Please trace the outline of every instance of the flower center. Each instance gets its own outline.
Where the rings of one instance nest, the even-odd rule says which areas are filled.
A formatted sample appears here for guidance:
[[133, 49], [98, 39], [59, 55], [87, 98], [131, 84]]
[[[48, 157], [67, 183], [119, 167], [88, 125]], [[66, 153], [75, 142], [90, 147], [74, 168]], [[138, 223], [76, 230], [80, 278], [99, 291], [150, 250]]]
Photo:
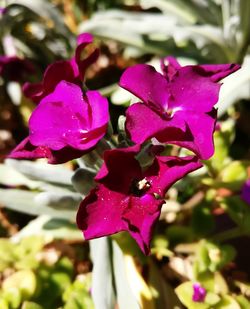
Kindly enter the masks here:
[[144, 178], [141, 180], [135, 179], [133, 180], [130, 189], [130, 191], [133, 195], [141, 197], [151, 186], [150, 182], [145, 178]]

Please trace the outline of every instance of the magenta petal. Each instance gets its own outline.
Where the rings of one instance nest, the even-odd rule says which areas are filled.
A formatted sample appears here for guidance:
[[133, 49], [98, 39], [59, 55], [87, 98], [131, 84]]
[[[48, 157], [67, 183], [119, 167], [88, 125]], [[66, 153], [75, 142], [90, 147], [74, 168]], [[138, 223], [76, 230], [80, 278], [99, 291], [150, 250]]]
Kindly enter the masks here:
[[195, 302], [204, 302], [205, 298], [207, 293], [206, 294], [206, 290], [205, 288], [201, 286], [202, 285], [198, 283], [194, 283], [193, 286], [193, 291], [192, 300]]
[[74, 82], [78, 73], [76, 68], [71, 62], [66, 60], [65, 61], [61, 60], [63, 61], [58, 61], [48, 66], [44, 74], [43, 81], [40, 83], [33, 84], [27, 83], [24, 85], [23, 89], [25, 96], [31, 99], [37, 103], [47, 95], [52, 92], [53, 92], [58, 83], [63, 80], [65, 81]]
[[94, 128], [98, 128], [103, 126], [107, 124], [109, 120], [108, 100], [104, 97], [97, 91], [90, 90], [92, 91], [86, 91], [86, 95], [89, 106], [89, 113], [92, 114], [88, 116], [91, 118], [91, 127]]
[[172, 109], [185, 110], [202, 113], [205, 112], [210, 112], [214, 105], [217, 103], [219, 95], [220, 85], [215, 83], [209, 78], [200, 74], [195, 66], [187, 66], [181, 68], [178, 72], [173, 78], [170, 83], [170, 89], [171, 95], [169, 103], [169, 107]]
[[169, 157], [157, 157], [150, 168], [148, 168], [144, 173], [135, 157], [140, 147], [137, 145], [124, 149], [115, 149], [104, 152], [104, 159], [105, 162], [95, 180], [100, 183], [82, 202], [78, 211], [77, 218], [78, 227], [83, 230], [85, 238], [90, 239], [97, 237], [105, 236], [122, 231], [128, 231], [137, 242], [143, 252], [148, 255], [153, 228], [160, 214], [161, 206], [164, 202], [163, 198], [165, 193], [172, 184], [190, 172], [202, 166], [196, 157], [177, 158]]
[[94, 38], [94, 36], [90, 33], [86, 33], [88, 32], [80, 34], [77, 37], [77, 45], [79, 46], [83, 44], [85, 44], [85, 46], [93, 42]]
[[[166, 57], [162, 59], [161, 60], [161, 69], [163, 73], [163, 74], [167, 79], [169, 82], [177, 72], [181, 67], [181, 66], [175, 58], [170, 56], [171, 57]], [[166, 65], [165, 63], [167, 60], [168, 64]]]
[[168, 106], [169, 93], [168, 88], [168, 83], [164, 76], [157, 72], [152, 66], [144, 64], [140, 64], [127, 68], [121, 77], [119, 84], [120, 86], [129, 91], [139, 98], [144, 102], [153, 108], [160, 110], [167, 110]]
[[66, 61], [58, 61], [48, 66], [48, 67], [45, 72], [43, 80], [43, 85], [45, 94], [52, 92], [60, 81], [65, 80], [63, 81], [73, 82], [76, 77], [77, 73], [76, 68], [72, 65], [70, 61], [64, 60]]
[[151, 185], [151, 187], [147, 193], [157, 193], [163, 198], [168, 190], [175, 182], [179, 180], [185, 176], [189, 173], [202, 167], [202, 164], [196, 156], [178, 157], [170, 157], [158, 156], [155, 160], [151, 167], [146, 171], [144, 175]]
[[126, 208], [124, 210], [122, 217], [127, 223], [127, 228], [130, 234], [136, 241], [144, 254], [148, 255], [150, 251], [150, 242], [152, 237], [153, 229], [160, 215], [161, 205], [163, 204], [163, 200], [158, 200], [153, 196], [149, 194], [146, 194], [141, 197], [130, 197], [130, 205]]
[[141, 197], [137, 197], [127, 196], [117, 192], [111, 191], [101, 184], [99, 187], [91, 191], [89, 195], [84, 199], [80, 205], [77, 215], [77, 223], [79, 228], [83, 231], [85, 239], [87, 240], [99, 237], [106, 236], [122, 231], [128, 231], [137, 242], [141, 249], [145, 254], [149, 254], [149, 246], [152, 235], [153, 228], [160, 214], [160, 210], [163, 200], [157, 200], [152, 196], [147, 194]]
[[148, 139], [156, 136], [162, 132], [164, 132], [164, 137], [166, 140], [169, 135], [177, 137], [185, 131], [186, 127], [184, 119], [178, 117], [178, 119], [176, 118], [175, 126], [173, 126], [171, 122], [166, 118], [162, 118], [160, 115], [145, 105], [141, 103], [137, 103], [132, 105], [127, 109], [126, 114], [126, 129], [132, 141], [136, 143], [142, 143]]
[[216, 112], [214, 109], [209, 113], [198, 113], [186, 111], [177, 111], [173, 114], [172, 118], [164, 119], [145, 105], [141, 103], [136, 103], [128, 108], [126, 114], [127, 118], [126, 123], [126, 129], [132, 141], [136, 143], [142, 143], [150, 138], [155, 137], [160, 142], [174, 144], [187, 148], [195, 153], [203, 159], [208, 159], [213, 155], [214, 151], [213, 136], [216, 120]]
[[214, 152], [213, 133], [215, 129], [217, 111], [214, 108], [210, 113], [206, 113], [202, 114], [182, 111], [176, 112], [176, 115], [172, 119], [169, 125], [171, 125], [174, 127], [178, 127], [179, 122], [177, 118], [184, 119], [186, 118], [187, 122], [186, 121], [187, 128], [186, 132], [178, 136], [173, 134], [168, 134], [167, 130], [156, 135], [156, 138], [161, 142], [166, 142], [178, 145], [179, 146], [184, 147], [192, 151], [200, 157], [201, 159], [206, 160], [212, 156]]
[[27, 137], [19, 144], [16, 147], [9, 155], [8, 157], [10, 158], [17, 159], [28, 159], [32, 160], [40, 158], [48, 158], [52, 155], [51, 154], [50, 150], [46, 147], [36, 147], [31, 144], [29, 140], [29, 137]]
[[74, 60], [78, 67], [79, 75], [80, 80], [84, 80], [85, 73], [88, 67], [92, 64], [96, 62], [99, 56], [99, 49], [94, 49], [94, 51], [87, 57], [82, 59], [82, 53], [86, 46], [92, 43], [94, 39], [93, 35], [89, 33], [83, 33], [78, 36], [77, 41], [77, 45], [78, 45], [76, 49], [75, 56]]
[[76, 221], [79, 228], [83, 231], [85, 239], [90, 239], [110, 235], [122, 231], [126, 230], [126, 224], [122, 221], [121, 217], [122, 209], [128, 205], [124, 196], [125, 195], [115, 192], [113, 192], [107, 189], [102, 184], [99, 187], [91, 191], [89, 195], [81, 202], [77, 215]]
[[23, 84], [22, 90], [23, 92], [26, 97], [32, 99], [34, 102], [38, 103], [43, 96], [44, 96], [43, 87], [43, 83], [31, 83], [27, 82]]
[[236, 71], [239, 69], [240, 69], [240, 65], [236, 64], [219, 64], [211, 65], [207, 64], [209, 65], [200, 65], [196, 67], [202, 69], [202, 71], [204, 71], [206, 76], [209, 76], [213, 82], [217, 82]]
[[[107, 111], [108, 107], [108, 103], [106, 99], [102, 97], [95, 91], [90, 92], [90, 96], [88, 99], [88, 91], [84, 99], [80, 86], [62, 81], [58, 85], [53, 93], [44, 98], [33, 112], [29, 122], [30, 132], [30, 142], [36, 146], [46, 146], [53, 150], [58, 150], [68, 146], [81, 150], [86, 150], [94, 146], [105, 134], [108, 120], [109, 120]], [[100, 115], [100, 108], [98, 104], [103, 107], [103, 115]], [[95, 102], [89, 102], [92, 98]], [[98, 120], [95, 119], [96, 116]]]
[[135, 146], [126, 148], [107, 150], [104, 154], [104, 163], [100, 170], [95, 178], [95, 180], [101, 183], [105, 183], [105, 186], [112, 190], [112, 191], [123, 192], [124, 194], [128, 194], [130, 189], [131, 183], [131, 179], [140, 179], [142, 176], [141, 169], [139, 163], [135, 158], [135, 155], [140, 151], [140, 145]]
[[69, 161], [73, 159], [78, 158], [84, 155], [85, 153], [84, 151], [80, 151], [76, 149], [70, 147], [66, 147], [62, 149], [59, 151], [54, 151], [44, 146], [37, 146], [39, 147], [34, 146], [29, 142], [29, 138], [25, 138], [9, 155], [8, 158], [17, 159], [24, 159], [33, 160], [41, 158], [45, 158], [48, 159], [48, 163], [53, 164], [61, 164]]

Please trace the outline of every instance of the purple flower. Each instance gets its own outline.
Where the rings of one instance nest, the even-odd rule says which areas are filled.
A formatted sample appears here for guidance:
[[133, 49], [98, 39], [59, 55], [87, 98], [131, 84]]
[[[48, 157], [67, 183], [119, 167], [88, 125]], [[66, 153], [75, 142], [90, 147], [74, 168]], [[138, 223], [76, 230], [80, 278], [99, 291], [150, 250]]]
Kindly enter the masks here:
[[2, 14], [3, 15], [6, 13], [7, 9], [2, 7], [0, 7], [0, 18]]
[[77, 218], [78, 227], [83, 231], [86, 240], [109, 235], [122, 231], [128, 231], [138, 244], [145, 254], [149, 254], [149, 246], [153, 228], [160, 214], [161, 207], [164, 201], [163, 199], [166, 192], [172, 184], [190, 172], [199, 168], [202, 166], [196, 157], [191, 156], [183, 158], [173, 157], [156, 157], [152, 165], [144, 171], [135, 157], [140, 148], [136, 145], [125, 149], [116, 149], [105, 151], [104, 156], [104, 163], [95, 179], [98, 184], [82, 202], [78, 211]]
[[152, 66], [144, 64], [139, 64], [129, 68], [124, 72], [120, 80], [120, 86], [129, 91], [139, 98], [142, 102], [131, 105], [127, 110], [126, 130], [133, 142], [140, 144], [153, 137], [163, 143], [169, 143], [178, 145], [189, 149], [198, 155], [201, 159], [207, 159], [211, 157], [214, 151], [213, 139], [213, 135], [216, 119], [216, 111], [213, 107], [218, 101], [220, 86], [217, 82], [226, 76], [239, 69], [239, 65], [232, 64], [212, 65], [192, 65], [181, 67], [177, 61], [173, 58], [168, 58], [169, 63], [167, 67], [163, 62], [162, 64], [163, 74], [158, 73]]
[[29, 74], [33, 74], [35, 73], [35, 69], [33, 65], [30, 61], [26, 59], [22, 59], [15, 56], [0, 56], [0, 76], [1, 76], [5, 79], [11, 81], [15, 81], [22, 82]]
[[93, 63], [96, 61], [99, 55], [99, 50], [95, 49], [87, 58], [82, 59], [82, 53], [85, 47], [93, 42], [93, 36], [88, 33], [84, 33], [79, 35], [77, 39], [77, 46], [74, 57], [69, 60], [58, 61], [48, 66], [44, 74], [43, 81], [39, 83], [25, 83], [23, 87], [23, 91], [25, 95], [33, 100], [33, 101], [38, 103], [40, 100], [50, 93], [53, 92], [58, 83], [63, 80], [76, 84], [80, 86], [83, 82], [86, 69]]
[[204, 300], [206, 296], [206, 289], [202, 287], [199, 283], [194, 283], [193, 286], [193, 293], [192, 300], [195, 302], [204, 302]]
[[108, 103], [107, 99], [101, 96], [99, 92], [95, 91], [89, 91], [83, 92], [79, 86], [62, 80], [56, 87], [53, 92], [43, 98], [32, 114], [29, 121], [29, 137], [16, 147], [9, 156], [10, 158], [27, 159], [34, 159], [43, 157], [48, 158], [49, 163], [62, 163], [81, 156], [93, 149], [99, 140], [105, 135], [109, 119], [108, 107]]
[[241, 197], [244, 201], [250, 205], [250, 179], [248, 179], [244, 184], [242, 188]]

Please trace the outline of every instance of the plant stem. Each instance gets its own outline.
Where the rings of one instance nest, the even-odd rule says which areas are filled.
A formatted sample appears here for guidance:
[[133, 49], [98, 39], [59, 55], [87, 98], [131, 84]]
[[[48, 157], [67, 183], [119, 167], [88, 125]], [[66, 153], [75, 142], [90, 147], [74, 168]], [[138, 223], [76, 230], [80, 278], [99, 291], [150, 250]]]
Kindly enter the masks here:
[[242, 229], [243, 228], [237, 227], [230, 229], [223, 232], [217, 234], [212, 237], [212, 241], [213, 240], [217, 242], [223, 242], [232, 239], [244, 236], [246, 235]]

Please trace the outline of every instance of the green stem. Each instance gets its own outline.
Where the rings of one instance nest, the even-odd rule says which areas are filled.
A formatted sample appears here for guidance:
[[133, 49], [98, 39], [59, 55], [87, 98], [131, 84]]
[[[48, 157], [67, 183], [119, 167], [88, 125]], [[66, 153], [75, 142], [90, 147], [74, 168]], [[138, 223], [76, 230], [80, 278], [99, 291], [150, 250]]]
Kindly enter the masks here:
[[240, 227], [236, 227], [231, 229], [230, 229], [220, 233], [213, 236], [212, 239], [213, 240], [217, 242], [223, 242], [232, 239], [240, 237], [245, 235], [244, 231]]

